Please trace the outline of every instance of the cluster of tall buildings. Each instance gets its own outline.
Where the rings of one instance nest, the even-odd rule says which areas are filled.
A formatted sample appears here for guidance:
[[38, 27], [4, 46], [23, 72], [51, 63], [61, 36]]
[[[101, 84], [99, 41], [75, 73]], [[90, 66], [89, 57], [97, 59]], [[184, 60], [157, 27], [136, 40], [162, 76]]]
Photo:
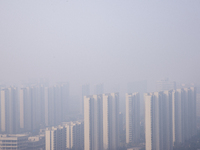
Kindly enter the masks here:
[[[15, 143], [19, 141], [18, 147], [20, 145], [27, 149], [28, 145], [32, 145], [29, 149], [36, 147], [44, 149], [44, 142], [46, 150], [64, 150], [68, 149], [81, 150], [117, 150], [120, 146], [120, 136], [125, 132], [125, 140], [126, 146], [138, 146], [141, 142], [142, 125], [145, 124], [145, 142], [146, 150], [172, 150], [174, 145], [183, 143], [196, 134], [196, 88], [193, 87], [187, 88], [176, 89], [176, 83], [170, 82], [167, 79], [157, 82], [159, 92], [146, 93], [146, 81], [128, 84], [129, 91], [125, 96], [125, 102], [126, 122], [124, 127], [123, 120], [123, 116], [119, 109], [119, 93], [111, 93], [103, 94], [103, 84], [96, 85], [94, 92], [97, 94], [90, 95], [90, 88], [88, 84], [82, 86], [82, 99], [79, 101], [82, 103], [81, 110], [84, 116], [84, 122], [80, 121], [68, 122], [69, 100], [69, 83], [58, 84], [54, 86], [48, 86], [38, 85], [19, 88], [15, 87], [3, 88], [0, 89], [0, 128], [2, 143], [6, 139], [15, 139]], [[33, 133], [41, 128], [46, 128], [45, 132], [45, 136], [31, 137], [27, 135], [21, 135], [16, 133], [32, 132]], [[27, 142], [23, 145], [19, 144], [22, 139]], [[139, 92], [130, 92], [137, 90], [137, 86]], [[0, 147], [6, 145], [0, 144]]]
[[86, 96], [84, 98], [84, 150], [115, 150], [118, 148], [119, 142], [119, 94], [117, 93], [110, 93], [108, 94], [102, 94], [98, 95]]
[[19, 88], [15, 87], [3, 88], [1, 86], [0, 93], [0, 133], [5, 133], [9, 134], [27, 132], [27, 131], [32, 132], [42, 127], [49, 126], [57, 125], [62, 122], [67, 121], [67, 117], [69, 105], [69, 83], [65, 83], [52, 86], [46, 86], [40, 85], [30, 86]]
[[[196, 131], [196, 89], [192, 87], [191, 88], [187, 88], [172, 90], [164, 90], [166, 91], [148, 93], [144, 94], [145, 106], [144, 108], [145, 112], [145, 130], [146, 150], [161, 150], [159, 149], [168, 150], [172, 150], [174, 145], [178, 144], [183, 143], [195, 135]], [[110, 93], [108, 94], [101, 94], [88, 96], [84, 96], [84, 149], [87, 150], [115, 150], [119, 148], [119, 137], [121, 129], [123, 125], [120, 126], [121, 120], [120, 121], [119, 104], [119, 93]], [[126, 93], [126, 144], [140, 144], [141, 118], [140, 112], [141, 104], [140, 94], [137, 92], [133, 93]]]
[[193, 87], [189, 88], [180, 89], [157, 92], [147, 93], [144, 95], [145, 101], [145, 132], [146, 146], [146, 150], [172, 150], [174, 145], [182, 143], [189, 139], [196, 134], [196, 89]]

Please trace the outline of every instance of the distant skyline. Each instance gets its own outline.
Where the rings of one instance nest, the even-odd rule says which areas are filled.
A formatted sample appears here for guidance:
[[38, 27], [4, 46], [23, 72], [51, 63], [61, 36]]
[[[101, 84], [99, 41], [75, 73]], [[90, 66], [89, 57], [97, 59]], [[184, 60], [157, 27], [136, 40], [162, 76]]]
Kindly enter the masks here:
[[104, 92], [114, 90], [113, 85], [121, 85], [120, 90], [124, 91], [128, 82], [147, 80], [148, 91], [155, 91], [155, 82], [164, 78], [168, 77], [170, 81], [174, 81], [182, 83], [196, 83], [200, 84], [200, 28], [200, 1], [196, 0], [192, 1], [165, 1], [159, 2], [133, 1], [129, 0], [125, 1], [114, 0], [108, 1], [100, 1], [96, 2], [92, 1], [52, 0], [37, 0], [21, 1], [8, 0], [6, 1], [0, 1], [0, 69], [0, 83], [17, 83], [31, 79], [37, 79], [44, 78], [51, 82], [56, 82], [65, 81], [70, 83], [70, 89], [73, 94], [81, 93], [81, 85], [87, 83], [92, 86], [99, 83], [105, 84]]

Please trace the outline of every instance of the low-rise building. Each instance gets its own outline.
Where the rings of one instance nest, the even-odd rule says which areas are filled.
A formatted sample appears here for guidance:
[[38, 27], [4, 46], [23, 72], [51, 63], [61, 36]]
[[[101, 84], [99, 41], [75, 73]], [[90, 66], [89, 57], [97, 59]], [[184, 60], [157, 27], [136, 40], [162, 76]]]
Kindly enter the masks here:
[[33, 136], [28, 138], [28, 144], [27, 149], [30, 150], [45, 150], [45, 135], [36, 135], [38, 136]]
[[25, 150], [27, 149], [27, 145], [28, 135], [26, 134], [0, 134], [0, 150], [9, 150], [7, 149], [12, 150], [10, 149], [15, 150]]

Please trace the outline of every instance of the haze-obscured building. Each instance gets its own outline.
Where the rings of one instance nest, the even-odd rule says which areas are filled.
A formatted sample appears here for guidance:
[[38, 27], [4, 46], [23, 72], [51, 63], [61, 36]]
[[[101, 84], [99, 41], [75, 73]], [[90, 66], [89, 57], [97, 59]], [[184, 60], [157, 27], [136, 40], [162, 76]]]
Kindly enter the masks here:
[[66, 130], [66, 149], [72, 150], [70, 149], [77, 150], [83, 150], [84, 148], [84, 126], [83, 122], [75, 121], [77, 122], [71, 122], [63, 123], [64, 126]]
[[127, 85], [127, 93], [132, 93], [139, 92], [140, 94], [140, 114], [141, 118], [144, 118], [144, 93], [148, 92], [147, 91], [147, 82], [148, 81], [145, 80], [141, 81], [129, 82]]
[[45, 146], [46, 150], [66, 150], [66, 131], [65, 127], [61, 126], [59, 126], [55, 127], [47, 128], [45, 132]]
[[46, 150], [83, 150], [84, 148], [84, 127], [83, 122], [75, 121], [77, 122], [63, 122], [61, 125], [54, 127], [55, 126], [47, 128], [45, 132], [45, 144]]
[[86, 96], [84, 98], [84, 150], [104, 150], [102, 149], [116, 150], [119, 146], [119, 94], [117, 93], [111, 93], [107, 94]]
[[126, 143], [130, 144], [132, 143], [134, 144], [139, 143], [140, 139], [140, 94], [138, 93], [126, 93]]
[[82, 86], [82, 95], [81, 108], [81, 112], [83, 115], [84, 111], [84, 96], [90, 95], [90, 85], [89, 84], [85, 84], [83, 85]]
[[159, 92], [147, 93], [144, 95], [145, 99], [145, 132], [146, 150], [172, 150], [173, 148], [173, 144], [172, 125], [172, 109], [171, 105], [172, 97], [172, 91], [166, 91], [164, 92]]
[[104, 84], [97, 84], [96, 86], [95, 84], [94, 94], [98, 95], [99, 94], [103, 94], [104, 92]]
[[197, 93], [196, 98], [196, 113], [197, 117], [199, 117], [200, 119], [200, 93]]
[[174, 81], [170, 81], [168, 80], [170, 79], [166, 78], [164, 79], [163, 79], [159, 81], [156, 82], [156, 87], [157, 91], [174, 90], [176, 89], [176, 82]]
[[173, 140], [174, 144], [183, 143], [187, 140], [188, 140], [193, 136], [196, 134], [196, 88], [193, 87], [189, 88], [178, 89], [174, 91], [173, 90], [172, 104], [173, 112], [172, 110], [173, 120]]
[[19, 128], [19, 118], [18, 101], [18, 89], [15, 87], [12, 87], [8, 88], [2, 88], [0, 91], [0, 125], [1, 129], [0, 131], [1, 133], [12, 134], [17, 133]]
[[67, 83], [62, 83], [49, 87], [44, 87], [43, 97], [44, 105], [44, 116], [45, 126], [52, 126], [61, 124], [61, 122], [63, 122], [68, 121], [69, 111], [70, 107], [68, 106], [70, 105], [69, 98], [69, 84]]
[[145, 95], [145, 132], [146, 146], [146, 150], [172, 150], [173, 145], [184, 143], [186, 141], [196, 134], [196, 88], [190, 87], [191, 88], [186, 88], [173, 90], [169, 90], [157, 92], [147, 93]]
[[45, 150], [45, 135], [36, 135], [38, 136], [34, 136], [28, 137], [28, 139], [27, 150]]
[[26, 134], [0, 134], [0, 149], [3, 150], [27, 150], [28, 139], [28, 135]]

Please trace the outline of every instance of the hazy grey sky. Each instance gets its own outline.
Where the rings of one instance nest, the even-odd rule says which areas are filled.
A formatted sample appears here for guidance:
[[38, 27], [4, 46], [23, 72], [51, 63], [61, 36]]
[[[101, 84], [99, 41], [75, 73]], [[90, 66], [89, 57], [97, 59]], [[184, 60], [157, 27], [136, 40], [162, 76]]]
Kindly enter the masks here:
[[147, 80], [153, 82], [167, 76], [171, 80], [183, 82], [196, 82], [200, 83], [200, 0], [184, 1], [185, 0], [170, 1], [162, 1], [118, 0], [101, 1], [83, 0], [0, 0], [0, 81], [7, 81], [11, 82], [30, 79], [31, 78], [47, 78], [52, 81], [68, 81], [72, 84], [95, 83], [114, 84], [121, 83], [126, 83], [130, 81]]

